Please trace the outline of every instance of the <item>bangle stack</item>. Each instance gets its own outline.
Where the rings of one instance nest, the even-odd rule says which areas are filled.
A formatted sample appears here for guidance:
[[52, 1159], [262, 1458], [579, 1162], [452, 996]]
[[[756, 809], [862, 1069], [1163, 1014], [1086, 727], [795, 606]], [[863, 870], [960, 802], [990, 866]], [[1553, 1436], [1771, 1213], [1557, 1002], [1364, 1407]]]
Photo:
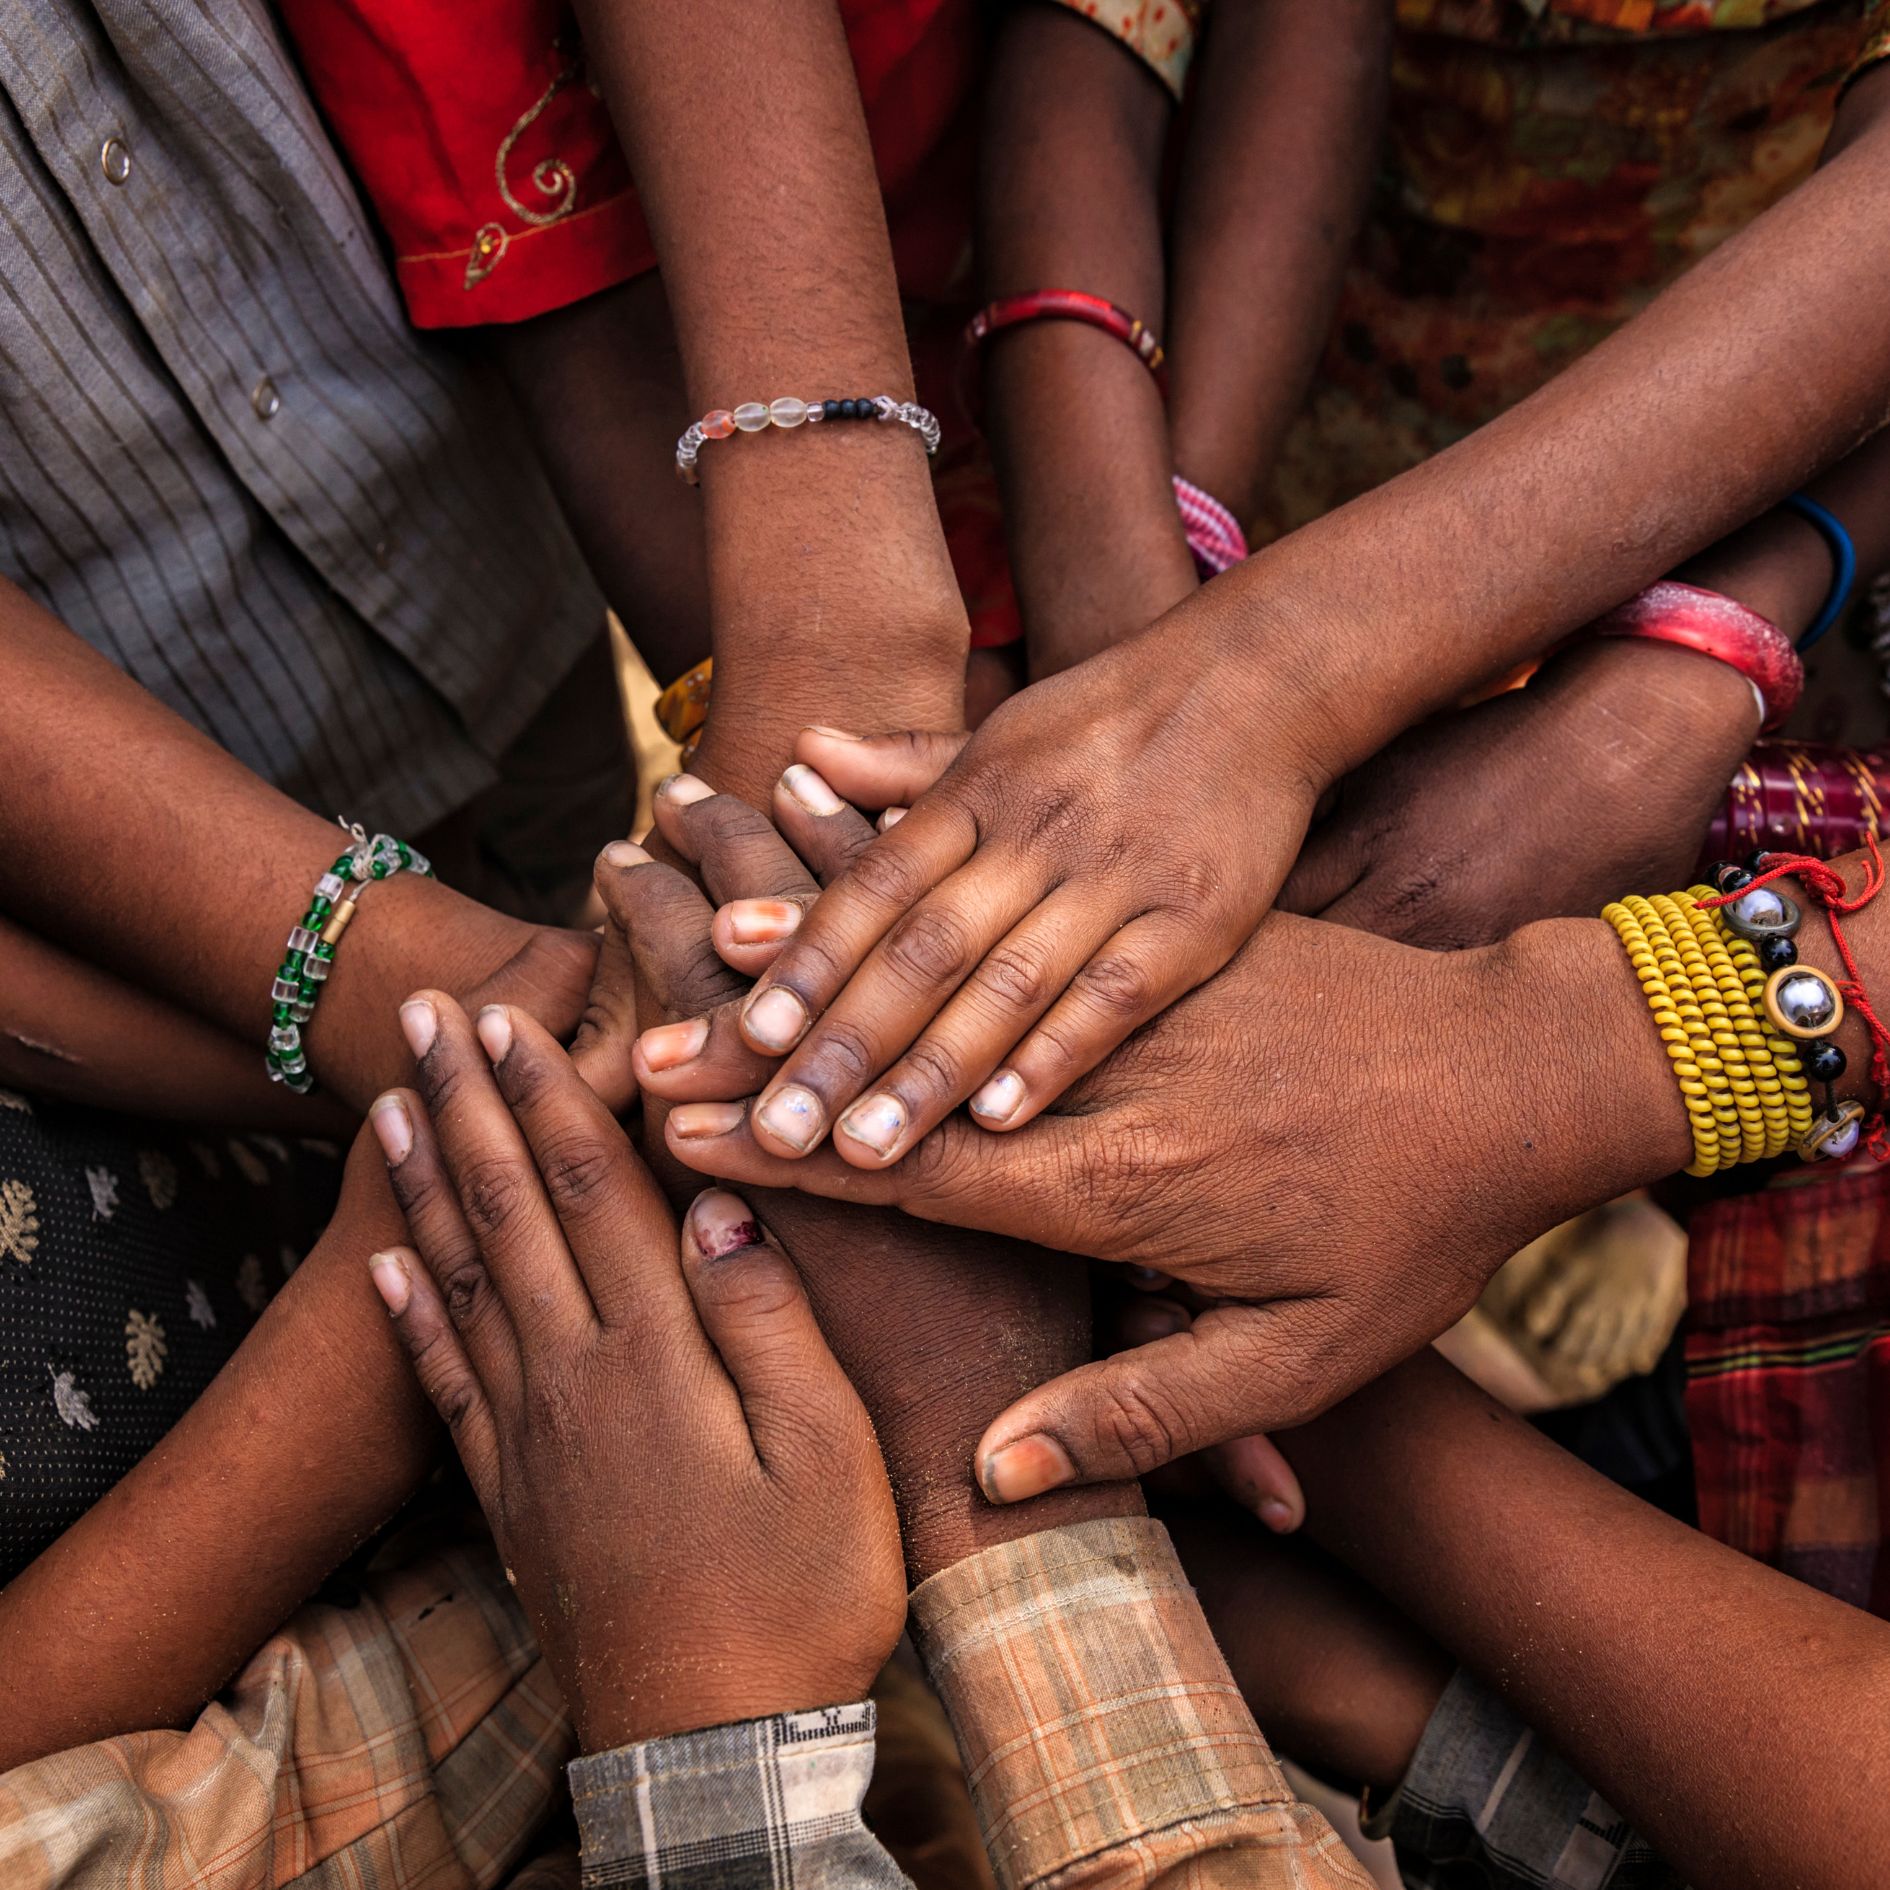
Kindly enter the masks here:
[[404, 843], [382, 832], [369, 837], [359, 826], [342, 821], [353, 842], [316, 881], [307, 910], [288, 936], [286, 953], [271, 986], [272, 1024], [264, 1053], [269, 1077], [300, 1095], [314, 1090], [302, 1036], [331, 971], [338, 944], [352, 919], [365, 884], [408, 871], [431, 877], [431, 862]]
[[714, 409], [684, 431], [677, 443], [675, 459], [678, 474], [690, 485], [698, 484], [697, 462], [704, 443], [727, 438], [737, 433], [759, 433], [771, 427], [786, 430], [823, 422], [869, 420], [906, 425], [920, 435], [929, 458], [938, 452], [942, 432], [936, 416], [922, 406], [883, 394], [869, 397], [803, 400], [796, 397], [780, 397], [769, 403], [749, 402], [730, 409]]

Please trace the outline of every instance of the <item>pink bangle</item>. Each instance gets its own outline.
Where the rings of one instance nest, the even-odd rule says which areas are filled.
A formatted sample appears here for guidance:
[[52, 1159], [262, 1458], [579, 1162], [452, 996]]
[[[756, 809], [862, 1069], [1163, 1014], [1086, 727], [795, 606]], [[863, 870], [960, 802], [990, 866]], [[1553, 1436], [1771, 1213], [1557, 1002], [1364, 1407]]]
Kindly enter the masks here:
[[1250, 555], [1241, 525], [1226, 506], [1178, 474], [1173, 476], [1174, 494], [1198, 572], [1203, 579], [1223, 572]]
[[1599, 637], [1634, 637], [1671, 643], [1720, 660], [1739, 672], [1751, 685], [1760, 704], [1762, 729], [1771, 731], [1786, 720], [1801, 694], [1804, 677], [1801, 662], [1786, 633], [1763, 616], [1723, 594], [1673, 580], [1661, 580], [1591, 624], [1587, 634]]

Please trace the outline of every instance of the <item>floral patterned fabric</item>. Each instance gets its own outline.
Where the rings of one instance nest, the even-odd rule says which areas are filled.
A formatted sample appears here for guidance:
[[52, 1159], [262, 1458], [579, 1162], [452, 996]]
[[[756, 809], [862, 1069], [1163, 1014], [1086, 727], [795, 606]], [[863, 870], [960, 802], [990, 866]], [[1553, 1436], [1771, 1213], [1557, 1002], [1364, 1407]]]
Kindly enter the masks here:
[[1890, 49], [1890, 6], [1883, 0], [1399, 0], [1384, 167], [1310, 402], [1285, 446], [1255, 538], [1278, 536], [1413, 466], [1523, 399], [1640, 310], [1699, 258], [1772, 205], [1813, 170], [1846, 78]]

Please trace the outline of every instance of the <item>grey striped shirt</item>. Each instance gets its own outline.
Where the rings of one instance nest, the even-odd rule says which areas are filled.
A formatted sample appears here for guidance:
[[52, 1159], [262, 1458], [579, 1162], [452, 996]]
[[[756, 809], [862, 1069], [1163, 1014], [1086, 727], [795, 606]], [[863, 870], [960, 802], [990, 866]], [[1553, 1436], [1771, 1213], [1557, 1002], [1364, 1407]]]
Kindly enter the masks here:
[[251, 767], [313, 806], [416, 833], [493, 780], [493, 762], [601, 628], [603, 610], [502, 386], [453, 348], [421, 340], [406, 325], [373, 234], [262, 0], [0, 0], [0, 571]]

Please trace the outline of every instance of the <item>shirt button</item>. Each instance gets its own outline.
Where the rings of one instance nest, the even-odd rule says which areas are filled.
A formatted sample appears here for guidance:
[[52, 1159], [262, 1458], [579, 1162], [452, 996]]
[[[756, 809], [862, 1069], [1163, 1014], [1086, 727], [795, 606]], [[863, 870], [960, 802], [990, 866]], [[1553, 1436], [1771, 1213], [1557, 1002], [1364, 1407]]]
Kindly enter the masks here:
[[265, 421], [272, 419], [280, 409], [281, 401], [276, 385], [270, 376], [264, 375], [257, 383], [251, 394], [251, 404], [258, 417]]
[[131, 157], [127, 145], [119, 138], [115, 136], [106, 140], [101, 147], [100, 158], [102, 172], [108, 182], [115, 186], [124, 186], [131, 173]]

